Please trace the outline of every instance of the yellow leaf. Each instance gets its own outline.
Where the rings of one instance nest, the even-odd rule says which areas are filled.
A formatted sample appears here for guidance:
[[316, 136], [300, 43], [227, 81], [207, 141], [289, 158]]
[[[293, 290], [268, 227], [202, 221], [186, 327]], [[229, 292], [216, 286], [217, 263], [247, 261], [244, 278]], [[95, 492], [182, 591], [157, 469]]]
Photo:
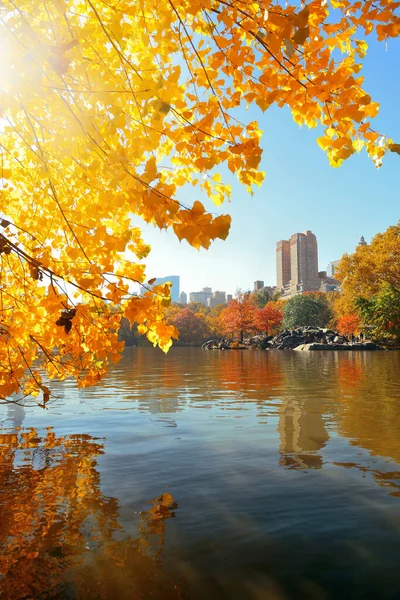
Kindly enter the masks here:
[[364, 145], [364, 141], [360, 139], [358, 139], [353, 141], [353, 148], [359, 153], [362, 149]]

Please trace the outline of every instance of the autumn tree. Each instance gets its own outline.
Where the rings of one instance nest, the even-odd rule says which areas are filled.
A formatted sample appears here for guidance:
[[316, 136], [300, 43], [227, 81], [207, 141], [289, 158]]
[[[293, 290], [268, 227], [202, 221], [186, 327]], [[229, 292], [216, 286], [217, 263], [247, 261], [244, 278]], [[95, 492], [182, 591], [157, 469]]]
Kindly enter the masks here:
[[337, 329], [340, 334], [347, 336], [353, 335], [359, 332], [360, 330], [361, 321], [359, 317], [356, 313], [353, 313], [348, 315], [343, 316], [338, 320], [337, 325]]
[[241, 343], [243, 340], [244, 334], [255, 331], [256, 327], [255, 323], [256, 315], [256, 306], [250, 293], [239, 292], [236, 296], [221, 313], [219, 318], [222, 330], [226, 334], [239, 334]]
[[267, 303], [264, 307], [256, 311], [255, 321], [256, 325], [259, 330], [264, 332], [268, 335], [277, 331], [282, 324], [284, 314], [282, 310], [277, 307], [276, 303], [271, 301]]
[[370, 333], [376, 338], [389, 338], [400, 339], [400, 291], [388, 284], [384, 284], [377, 293], [368, 298], [360, 297], [356, 299], [355, 304], [357, 309], [364, 324], [369, 326]]
[[325, 327], [331, 318], [332, 314], [329, 304], [324, 294], [316, 293], [317, 294], [308, 293], [295, 296], [287, 300], [283, 307], [284, 319], [284, 327], [291, 328], [301, 326], [312, 326]]
[[188, 308], [184, 308], [173, 318], [172, 323], [180, 331], [179, 342], [189, 345], [191, 344], [200, 345], [210, 336], [210, 330], [203, 315], [194, 313]]
[[345, 254], [341, 259], [336, 277], [342, 282], [342, 293], [353, 297], [368, 297], [378, 292], [382, 286], [387, 285], [396, 290], [400, 290], [400, 221], [395, 225], [390, 227], [383, 233], [379, 233], [365, 246], [358, 246], [353, 254]]
[[227, 304], [220, 304], [210, 308], [206, 315], [206, 321], [210, 329], [210, 333], [212, 338], [222, 338], [223, 334], [221, 327], [220, 316], [223, 311], [227, 306]]
[[[373, 33], [383, 42], [400, 34], [397, 4], [382, 0], [359, 2], [352, 0], [313, 1], [305, 5], [249, 0], [171, 0], [156, 4], [147, 0], [54, 0], [3, 0], [0, 7], [1, 72], [0, 89], [0, 229], [0, 399], [15, 393], [49, 395], [41, 374], [54, 378], [75, 377], [81, 387], [98, 383], [110, 363], [118, 360], [124, 344], [118, 341], [119, 320], [124, 317], [154, 344], [167, 351], [177, 330], [163, 320], [163, 313], [170, 300], [169, 285], [155, 286], [143, 263], [150, 249], [131, 220], [133, 214], [162, 229], [171, 228], [178, 237], [197, 248], [207, 248], [215, 238], [226, 239], [231, 217], [213, 214], [198, 200], [189, 206], [180, 188], [191, 184], [218, 205], [230, 196], [230, 187], [222, 181], [218, 168], [224, 163], [248, 190], [262, 183], [260, 133], [257, 122], [240, 123], [235, 112], [240, 105], [254, 102], [264, 111], [274, 104], [289, 107], [297, 124], [324, 129], [318, 141], [334, 167], [363, 147], [378, 167], [386, 151], [400, 152], [400, 146], [378, 133], [371, 123], [379, 107], [362, 86], [361, 65], [368, 46], [361, 36]], [[135, 283], [145, 288], [149, 277], [149, 289], [140, 297], [133, 295]]]
[[364, 324], [369, 326], [371, 330], [377, 337], [386, 336], [398, 337], [400, 333], [399, 319], [400, 315], [400, 220], [397, 225], [389, 227], [384, 233], [377, 234], [367, 246], [358, 246], [353, 254], [343, 256], [339, 266], [338, 277], [342, 284], [341, 298], [340, 303], [345, 304], [358, 313]]

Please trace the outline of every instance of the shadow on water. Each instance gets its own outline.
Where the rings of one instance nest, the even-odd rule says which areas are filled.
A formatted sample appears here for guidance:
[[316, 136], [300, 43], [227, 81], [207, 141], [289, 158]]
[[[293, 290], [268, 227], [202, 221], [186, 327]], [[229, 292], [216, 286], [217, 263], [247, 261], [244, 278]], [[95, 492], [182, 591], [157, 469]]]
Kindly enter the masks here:
[[[0, 557], [0, 599], [11, 600], [34, 598], [143, 599], [315, 600], [400, 598], [400, 353], [207, 352], [189, 348], [173, 350], [166, 356], [151, 349], [129, 349], [100, 386], [79, 393], [70, 382], [59, 384], [59, 399], [44, 414], [26, 410], [24, 424], [19, 407], [11, 407], [0, 438], [0, 547], [5, 548]], [[70, 431], [85, 431], [83, 435], [70, 435]]]

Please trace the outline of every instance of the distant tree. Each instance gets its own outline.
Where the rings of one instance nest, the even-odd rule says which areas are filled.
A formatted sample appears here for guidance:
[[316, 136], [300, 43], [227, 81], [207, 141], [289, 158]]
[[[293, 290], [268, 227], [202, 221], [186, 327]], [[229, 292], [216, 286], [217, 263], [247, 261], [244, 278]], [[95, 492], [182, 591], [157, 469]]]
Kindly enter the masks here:
[[344, 255], [341, 260], [337, 276], [342, 283], [342, 291], [339, 299], [335, 304], [335, 312], [342, 310], [346, 313], [357, 312], [364, 324], [369, 325], [372, 335], [377, 338], [386, 337], [398, 338], [400, 334], [400, 308], [400, 221], [395, 225], [390, 227], [383, 233], [378, 233], [367, 246], [358, 246], [353, 255]]
[[295, 296], [287, 300], [283, 308], [284, 318], [284, 323], [285, 327], [290, 328], [301, 326], [312, 326], [325, 327], [333, 315], [328, 302], [324, 294], [304, 294]]
[[342, 283], [342, 295], [350, 295], [354, 298], [358, 297], [367, 298], [377, 293], [383, 285], [389, 285], [395, 290], [400, 291], [400, 220], [397, 225], [389, 227], [384, 233], [379, 233], [374, 237], [369, 245], [357, 247], [356, 252], [350, 255], [345, 254], [341, 259], [338, 272], [334, 274]]
[[213, 338], [220, 338], [224, 335], [221, 326], [220, 319], [220, 315], [227, 306], [227, 304], [220, 304], [213, 307], [209, 308], [206, 314], [206, 321], [209, 327], [211, 336]]
[[194, 313], [203, 312], [205, 313], [207, 310], [207, 306], [199, 302], [191, 302], [186, 306]]
[[118, 339], [124, 342], [126, 347], [133, 346], [138, 346], [138, 339], [142, 337], [138, 333], [135, 325], [131, 326], [131, 325], [128, 319], [122, 316], [120, 324], [118, 335]]
[[361, 318], [364, 323], [370, 326], [372, 335], [376, 338], [386, 338], [386, 337], [398, 339], [400, 336], [400, 291], [387, 283], [378, 292], [369, 298], [360, 298], [356, 299], [355, 303]]
[[358, 333], [360, 329], [361, 322], [359, 316], [355, 313], [343, 316], [338, 320], [337, 325], [337, 329], [340, 334], [347, 336]]
[[281, 291], [277, 290], [272, 294], [271, 299], [274, 302], [278, 302], [282, 301], [282, 297], [280, 292]]
[[264, 331], [268, 335], [276, 331], [282, 325], [284, 313], [276, 304], [275, 302], [270, 301], [263, 308], [256, 310], [256, 315], [255, 322], [257, 327], [260, 331]]
[[243, 341], [245, 331], [246, 332], [253, 332], [256, 328], [255, 322], [256, 312], [257, 308], [250, 292], [244, 293], [239, 291], [236, 296], [221, 313], [220, 320], [222, 331], [227, 334], [234, 333], [232, 334], [238, 333], [240, 337], [240, 341]]
[[210, 337], [210, 330], [203, 316], [200, 317], [192, 312], [189, 308], [184, 308], [175, 316], [171, 322], [179, 331], [179, 338], [178, 343], [187, 344], [193, 344], [200, 345]]
[[266, 304], [270, 301], [272, 297], [265, 288], [261, 289], [253, 292], [252, 297], [257, 307], [261, 309], [265, 307]]

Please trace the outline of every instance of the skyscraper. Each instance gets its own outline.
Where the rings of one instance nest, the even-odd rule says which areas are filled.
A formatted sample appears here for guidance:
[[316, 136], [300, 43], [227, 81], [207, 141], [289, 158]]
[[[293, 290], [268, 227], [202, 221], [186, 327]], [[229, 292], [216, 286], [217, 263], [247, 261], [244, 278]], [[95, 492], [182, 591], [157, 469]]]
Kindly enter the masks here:
[[187, 295], [183, 290], [180, 294], [179, 299], [179, 303], [185, 305], [187, 304]]
[[190, 302], [198, 302], [202, 304], [207, 305], [207, 303], [208, 299], [212, 297], [212, 289], [209, 287], [204, 287], [201, 291], [197, 292], [190, 292]]
[[211, 308], [218, 305], [227, 303], [226, 302], [226, 293], [224, 292], [219, 291], [215, 291], [212, 296], [212, 297], [207, 299], [207, 306]]
[[290, 248], [289, 240], [282, 240], [277, 243], [276, 253], [277, 275], [277, 286], [278, 290], [282, 289], [290, 283], [291, 275]]
[[296, 233], [291, 236], [290, 240], [282, 240], [277, 243], [277, 288], [281, 290], [286, 288], [287, 293], [291, 295], [308, 291], [318, 291], [320, 286], [318, 274], [318, 250], [316, 236], [309, 230], [303, 233]]

